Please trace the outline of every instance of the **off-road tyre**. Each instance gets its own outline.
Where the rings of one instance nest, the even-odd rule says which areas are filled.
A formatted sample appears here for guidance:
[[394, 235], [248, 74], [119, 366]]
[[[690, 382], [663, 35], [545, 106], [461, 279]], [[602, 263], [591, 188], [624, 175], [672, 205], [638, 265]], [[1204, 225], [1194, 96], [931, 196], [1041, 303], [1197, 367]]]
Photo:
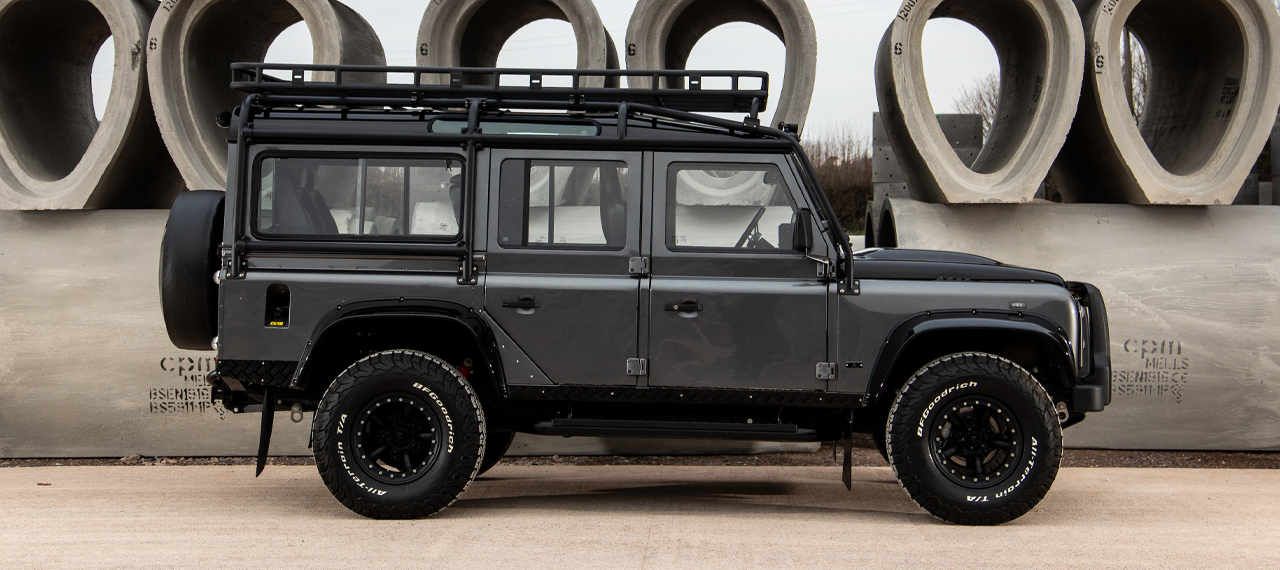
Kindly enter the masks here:
[[484, 457], [478, 475], [483, 475], [495, 466], [500, 463], [509, 449], [515, 437], [515, 432], [504, 430], [491, 430], [488, 433]]
[[1028, 371], [1007, 359], [984, 353], [960, 353], [937, 359], [916, 372], [898, 392], [887, 419], [886, 438], [890, 464], [903, 489], [921, 507], [943, 521], [967, 525], [996, 525], [1018, 518], [1036, 506], [1049, 490], [1060, 467], [1062, 452], [1062, 430], [1050, 396]]
[[[350, 366], [335, 379], [321, 400], [313, 420], [312, 433], [316, 466], [326, 486], [337, 500], [356, 513], [373, 519], [410, 519], [431, 516], [450, 506], [468, 487], [478, 473], [485, 453], [486, 427], [482, 406], [473, 388], [453, 366], [430, 354], [407, 350], [393, 350], [367, 356]], [[375, 448], [389, 447], [371, 460]]]
[[214, 280], [214, 273], [220, 269], [220, 255], [218, 249], [222, 241], [225, 195], [222, 191], [201, 190], [181, 193], [175, 200], [169, 214], [161, 246], [159, 280], [162, 313], [171, 342], [179, 348], [190, 350], [212, 350], [212, 341], [217, 333], [218, 288]]

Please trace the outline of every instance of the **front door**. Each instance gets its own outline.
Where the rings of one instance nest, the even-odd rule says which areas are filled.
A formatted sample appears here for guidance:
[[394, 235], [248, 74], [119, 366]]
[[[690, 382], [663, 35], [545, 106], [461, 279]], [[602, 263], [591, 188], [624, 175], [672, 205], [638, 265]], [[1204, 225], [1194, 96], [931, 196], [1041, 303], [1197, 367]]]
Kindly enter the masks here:
[[710, 155], [694, 158], [657, 155], [654, 164], [654, 195], [650, 308], [649, 386], [826, 390], [826, 382], [816, 379], [816, 364], [827, 361], [827, 317], [828, 285], [817, 275], [817, 264], [792, 248], [792, 229], [801, 208], [809, 208], [786, 161], [781, 157], [750, 155]]
[[639, 256], [641, 203], [641, 155], [637, 153], [580, 153], [493, 150], [491, 180], [497, 180], [497, 192], [491, 191], [490, 245], [487, 260], [485, 310], [554, 384], [636, 385], [636, 377], [628, 375], [628, 359], [638, 358], [639, 296], [640, 280], [629, 273], [629, 259]]

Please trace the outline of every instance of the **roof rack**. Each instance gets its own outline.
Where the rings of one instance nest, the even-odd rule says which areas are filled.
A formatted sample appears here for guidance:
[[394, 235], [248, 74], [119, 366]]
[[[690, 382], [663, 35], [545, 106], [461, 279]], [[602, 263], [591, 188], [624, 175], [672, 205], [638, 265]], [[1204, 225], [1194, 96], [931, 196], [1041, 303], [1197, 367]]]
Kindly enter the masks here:
[[[267, 95], [274, 103], [363, 107], [375, 106], [430, 107], [441, 101], [451, 102], [478, 97], [497, 102], [556, 104], [568, 108], [595, 103], [636, 103], [689, 112], [741, 112], [754, 114], [767, 109], [769, 78], [766, 72], [742, 71], [505, 69], [501, 68], [418, 67], [336, 65], [301, 65], [258, 63], [234, 63], [231, 88], [251, 94]], [[614, 87], [629, 78], [648, 78], [651, 88]], [[393, 82], [378, 82], [382, 76]]]

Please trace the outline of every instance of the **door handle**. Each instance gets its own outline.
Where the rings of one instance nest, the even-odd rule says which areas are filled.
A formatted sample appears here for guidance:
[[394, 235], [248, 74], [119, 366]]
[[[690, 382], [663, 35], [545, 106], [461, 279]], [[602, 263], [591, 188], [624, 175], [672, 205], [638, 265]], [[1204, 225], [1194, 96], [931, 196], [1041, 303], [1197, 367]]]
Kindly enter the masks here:
[[664, 306], [665, 310], [677, 312], [699, 312], [703, 310], [703, 305], [691, 300], [687, 300], [677, 304], [668, 304]]
[[510, 300], [502, 302], [502, 307], [521, 310], [530, 310], [540, 308], [541, 303], [530, 297], [528, 298], [521, 298], [520, 300], [510, 301]]

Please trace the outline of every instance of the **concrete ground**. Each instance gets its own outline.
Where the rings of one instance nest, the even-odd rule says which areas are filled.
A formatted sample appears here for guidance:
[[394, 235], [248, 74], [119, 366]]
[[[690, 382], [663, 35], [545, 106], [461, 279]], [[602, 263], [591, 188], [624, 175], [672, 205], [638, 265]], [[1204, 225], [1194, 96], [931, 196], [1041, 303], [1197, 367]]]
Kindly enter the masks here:
[[1064, 469], [1046, 500], [1035, 511], [1003, 527], [975, 528], [941, 524], [917, 508], [899, 488], [888, 468], [856, 468], [852, 493], [844, 490], [836, 467], [499, 466], [475, 484], [453, 507], [432, 519], [400, 522], [371, 521], [354, 515], [332, 499], [312, 467], [272, 466], [257, 480], [249, 466], [18, 468], [0, 471], [0, 568], [194, 568], [219, 567], [356, 568], [401, 567], [436, 568], [860, 568], [868, 567], [959, 568], [1087, 568], [1190, 567], [1274, 568], [1280, 565], [1280, 470]]

